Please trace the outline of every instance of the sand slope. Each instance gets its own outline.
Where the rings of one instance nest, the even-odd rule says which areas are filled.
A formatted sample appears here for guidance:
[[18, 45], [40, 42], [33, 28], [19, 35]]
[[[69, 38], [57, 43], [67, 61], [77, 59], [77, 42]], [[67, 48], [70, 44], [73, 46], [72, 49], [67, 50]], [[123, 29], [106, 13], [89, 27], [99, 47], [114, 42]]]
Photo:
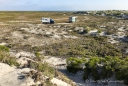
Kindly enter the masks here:
[[24, 78], [22, 72], [28, 72], [31, 70], [28, 68], [21, 69], [17, 69], [14, 67], [10, 67], [9, 65], [2, 63], [0, 63], [0, 86], [29, 86], [35, 83], [34, 82], [31, 78], [27, 77], [29, 78]]

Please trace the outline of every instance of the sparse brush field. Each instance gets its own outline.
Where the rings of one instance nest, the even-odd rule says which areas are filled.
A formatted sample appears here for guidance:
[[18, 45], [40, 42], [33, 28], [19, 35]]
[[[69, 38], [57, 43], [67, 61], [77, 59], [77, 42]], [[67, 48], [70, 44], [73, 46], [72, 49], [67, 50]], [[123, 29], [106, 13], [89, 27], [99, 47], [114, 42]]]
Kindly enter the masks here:
[[11, 24], [13, 21], [13, 23], [17, 23], [14, 21], [25, 22], [37, 23], [38, 23], [38, 24], [42, 22], [40, 22], [42, 17], [48, 17], [49, 19], [49, 17], [56, 20], [56, 22], [60, 22], [64, 21], [68, 22], [69, 21], [64, 19], [68, 19], [68, 17], [72, 14], [70, 12], [65, 15], [64, 16], [63, 12], [0, 12], [0, 18], [1, 22], [4, 21], [2, 22], [6, 22], [10, 23], [11, 20]]
[[[67, 69], [72, 72], [76, 71], [75, 73], [80, 70], [81, 72], [81, 68], [80, 64], [86, 66], [82, 71], [84, 71], [84, 75], [81, 76], [86, 80], [91, 74], [87, 72], [92, 72], [93, 76], [95, 80], [101, 78], [96, 75], [99, 67], [95, 66], [102, 63], [99, 61], [103, 60], [103, 69], [106, 71], [111, 72], [111, 76], [113, 73], [113, 71], [116, 71], [117, 77], [119, 79], [123, 79], [124, 76], [120, 74], [127, 71], [127, 65], [122, 63], [128, 58], [128, 20], [124, 20], [118, 19], [114, 17], [108, 16], [86, 15], [76, 15], [71, 12], [0, 12], [0, 63], [6, 63], [12, 66], [14, 65], [18, 68], [28, 68], [33, 69], [37, 71], [50, 78], [49, 80], [45, 82], [41, 79], [39, 80], [37, 79], [38, 73], [33, 73], [36, 75], [27, 74], [32, 78], [37, 80], [35, 81], [39, 81], [43, 83], [38, 86], [56, 86], [57, 83], [54, 84], [49, 81], [53, 78], [57, 78], [67, 83], [71, 86], [75, 86], [72, 80], [68, 79], [71, 77], [66, 76], [56, 69], [55, 65], [52, 63], [47, 63], [44, 58], [48, 56], [53, 56], [63, 60], [63, 59], [67, 59]], [[41, 19], [42, 17], [46, 17], [51, 18], [55, 21], [55, 24], [42, 24]], [[72, 23], [68, 21], [69, 16], [76, 16], [76, 22]], [[124, 80], [126, 85], [128, 81], [126, 77]], [[109, 73], [104, 72], [106, 73], [102, 73], [102, 77]], [[125, 76], [128, 76], [128, 73], [125, 73]], [[58, 65], [62, 65], [58, 61]], [[80, 83], [74, 80], [75, 83]], [[121, 68], [124, 70], [118, 69], [116, 68]], [[121, 61], [119, 63], [115, 61]], [[87, 67], [89, 70], [91, 71], [87, 71]], [[54, 76], [56, 71], [56, 77]], [[81, 57], [82, 59], [84, 61], [81, 61]], [[119, 67], [115, 66], [119, 65]], [[126, 71], [125, 68], [123, 68], [126, 67]]]
[[116, 56], [123, 57], [121, 53], [121, 50], [116, 48], [111, 44], [107, 43], [107, 41], [106, 37], [81, 37], [80, 39], [74, 40], [67, 40], [63, 42], [59, 43], [56, 43], [46, 47], [45, 46], [46, 54], [49, 54], [54, 56], [58, 56], [73, 57], [71, 56], [76, 57], [87, 57], [87, 58], [95, 56], [104, 57], [109, 55], [110, 56]]

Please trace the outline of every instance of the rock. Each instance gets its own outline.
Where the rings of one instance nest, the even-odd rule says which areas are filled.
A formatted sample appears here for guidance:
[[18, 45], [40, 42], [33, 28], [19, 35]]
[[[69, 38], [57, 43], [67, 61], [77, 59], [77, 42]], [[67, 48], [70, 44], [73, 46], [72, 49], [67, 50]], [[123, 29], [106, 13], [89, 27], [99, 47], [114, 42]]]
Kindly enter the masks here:
[[3, 46], [8, 44], [4, 42], [1, 42], [0, 45], [4, 45]]

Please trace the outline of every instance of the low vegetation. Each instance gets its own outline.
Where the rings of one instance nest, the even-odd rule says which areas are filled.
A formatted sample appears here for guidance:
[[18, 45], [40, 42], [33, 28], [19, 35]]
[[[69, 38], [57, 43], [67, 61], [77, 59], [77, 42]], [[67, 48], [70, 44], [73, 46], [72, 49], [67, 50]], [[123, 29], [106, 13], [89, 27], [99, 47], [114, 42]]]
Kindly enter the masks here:
[[[128, 85], [128, 72], [127, 74], [128, 68], [128, 57], [126, 58], [121, 58], [117, 57], [105, 56], [107, 57], [102, 58], [104, 57], [92, 57], [87, 60], [89, 61], [85, 60], [84, 60], [80, 58], [71, 58], [67, 59], [67, 69], [68, 71], [73, 73], [77, 73], [77, 71], [81, 71], [79, 70], [83, 68], [84, 72], [83, 79], [85, 80], [89, 78], [91, 75], [95, 81], [102, 79], [105, 79], [110, 77], [114, 75], [115, 75], [118, 80], [124, 81], [124, 83]], [[82, 65], [84, 66], [79, 66]]]
[[0, 62], [6, 63], [12, 66], [12, 65], [16, 66], [20, 66], [19, 65], [16, 61], [16, 58], [15, 57], [11, 57], [9, 54], [9, 48], [5, 46], [1, 46], [0, 44]]
[[104, 57], [108, 55], [113, 56], [118, 56], [122, 57], [121, 50], [114, 47], [114, 45], [107, 43], [107, 38], [105, 37], [94, 37], [87, 36], [74, 40], [68, 40], [61, 43], [56, 43], [49, 46], [44, 47], [45, 51], [47, 55], [62, 56], [76, 56], [74, 57], [78, 56], [87, 57], [89, 58], [91, 56], [99, 56]]

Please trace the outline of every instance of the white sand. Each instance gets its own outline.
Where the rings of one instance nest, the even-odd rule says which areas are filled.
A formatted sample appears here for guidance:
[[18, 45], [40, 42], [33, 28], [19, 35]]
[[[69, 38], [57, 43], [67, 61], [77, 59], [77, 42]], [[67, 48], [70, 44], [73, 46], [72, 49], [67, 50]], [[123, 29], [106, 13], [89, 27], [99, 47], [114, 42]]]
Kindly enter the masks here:
[[4, 46], [5, 45], [7, 44], [5, 42], [1, 42], [0, 45]]
[[63, 82], [63, 81], [56, 78], [54, 78], [50, 81], [53, 83], [58, 85], [56, 86], [72, 86], [70, 85], [65, 82]]
[[14, 67], [10, 67], [10, 66], [3, 63], [0, 63], [0, 80], [2, 78], [1, 75], [5, 75], [5, 74], [15, 70], [15, 68]]
[[45, 56], [45, 61], [53, 65], [64, 64], [66, 64], [66, 59], [63, 59], [55, 57]]
[[0, 86], [29, 86], [35, 83], [34, 82], [31, 78], [24, 79], [26, 78], [20, 79], [22, 75], [21, 71], [22, 72], [28, 72], [31, 70], [28, 68], [21, 69], [17, 69], [14, 67], [10, 67], [9, 65], [2, 63], [0, 63]]
[[21, 56], [22, 57], [27, 57], [32, 58], [36, 57], [35, 54], [28, 52], [23, 52], [25, 51], [16, 53], [15, 57], [18, 58]]
[[70, 23], [56, 23], [59, 24], [72, 24]]
[[91, 30], [90, 29], [89, 34], [97, 33], [98, 30], [97, 29], [95, 30]]

